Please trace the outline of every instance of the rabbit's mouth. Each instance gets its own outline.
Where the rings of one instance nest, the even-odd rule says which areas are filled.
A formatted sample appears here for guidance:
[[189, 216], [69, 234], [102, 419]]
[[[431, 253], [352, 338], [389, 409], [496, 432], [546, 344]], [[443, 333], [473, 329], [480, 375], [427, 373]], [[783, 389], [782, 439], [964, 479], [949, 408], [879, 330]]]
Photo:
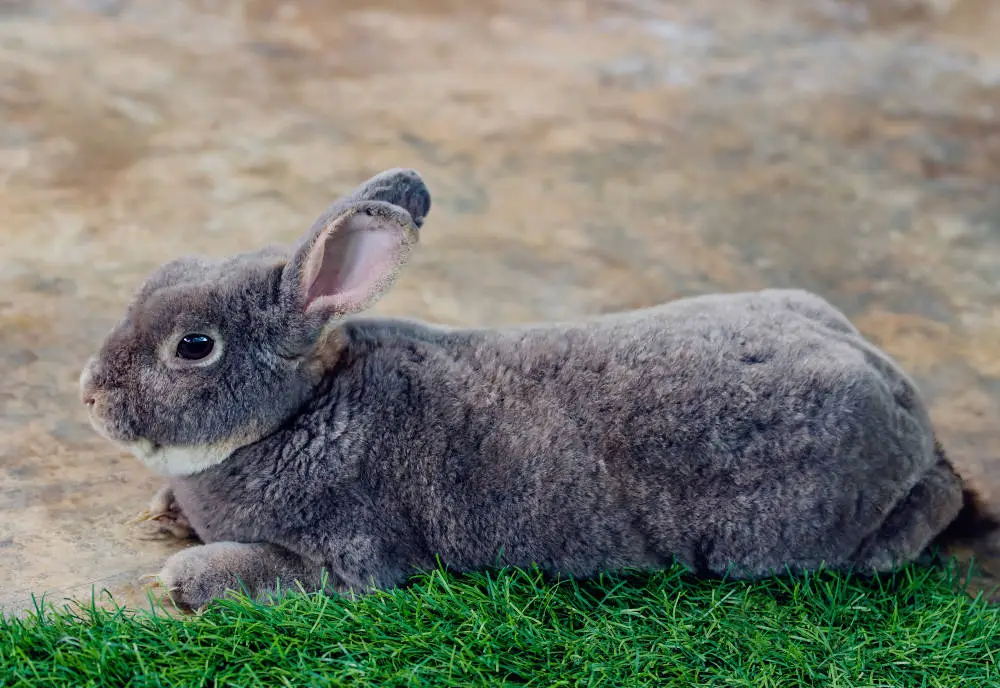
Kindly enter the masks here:
[[108, 431], [104, 423], [101, 422], [96, 416], [96, 414], [91, 411], [88, 415], [90, 424], [96, 433], [104, 439], [112, 442], [116, 441]]
[[113, 432], [111, 425], [101, 417], [100, 410], [97, 404], [88, 405], [88, 418], [91, 426], [99, 436], [115, 444], [124, 444], [126, 440], [117, 433]]
[[80, 377], [80, 387], [81, 399], [86, 407], [90, 424], [97, 434], [109, 441], [123, 446], [137, 439], [137, 435], [120, 416], [120, 412], [115, 411], [120, 408], [120, 392], [114, 389], [110, 390], [101, 388], [96, 382], [92, 371], [93, 360], [83, 370]]

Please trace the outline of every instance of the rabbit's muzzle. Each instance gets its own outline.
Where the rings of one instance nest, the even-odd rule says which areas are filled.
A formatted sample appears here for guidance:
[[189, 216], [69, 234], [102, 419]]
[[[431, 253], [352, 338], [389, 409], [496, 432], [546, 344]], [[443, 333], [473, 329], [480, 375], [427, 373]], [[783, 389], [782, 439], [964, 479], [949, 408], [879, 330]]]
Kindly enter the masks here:
[[79, 386], [82, 402], [89, 407], [94, 407], [98, 399], [98, 391], [94, 379], [92, 368], [94, 359], [90, 358], [82, 371], [79, 382]]
[[86, 405], [90, 424], [99, 435], [112, 442], [120, 442], [126, 440], [123, 433], [115, 432], [114, 423], [110, 422], [108, 411], [110, 402], [108, 390], [99, 384], [99, 380], [94, 370], [95, 358], [88, 361], [81, 374], [79, 382], [80, 400]]

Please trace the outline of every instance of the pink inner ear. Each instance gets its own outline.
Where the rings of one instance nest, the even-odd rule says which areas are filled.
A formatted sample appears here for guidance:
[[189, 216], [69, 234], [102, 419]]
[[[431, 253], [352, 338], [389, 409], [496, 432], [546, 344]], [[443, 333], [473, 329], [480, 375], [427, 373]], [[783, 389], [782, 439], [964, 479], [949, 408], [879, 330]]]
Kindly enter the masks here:
[[308, 285], [305, 306], [309, 308], [316, 306], [330, 310], [332, 314], [348, 314], [363, 310], [380, 293], [398, 265], [402, 234], [401, 228], [363, 216], [355, 216], [348, 219], [345, 226], [332, 228], [314, 246], [307, 263], [303, 282]]

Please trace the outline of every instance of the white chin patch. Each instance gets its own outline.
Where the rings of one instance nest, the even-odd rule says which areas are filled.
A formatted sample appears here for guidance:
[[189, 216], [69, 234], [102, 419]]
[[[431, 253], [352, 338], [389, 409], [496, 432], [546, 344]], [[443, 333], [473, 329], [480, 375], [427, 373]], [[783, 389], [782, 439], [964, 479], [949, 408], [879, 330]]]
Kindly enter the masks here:
[[207, 445], [171, 446], [154, 445], [146, 439], [125, 445], [139, 460], [156, 472], [169, 477], [182, 477], [196, 474], [222, 463], [236, 450], [230, 444]]

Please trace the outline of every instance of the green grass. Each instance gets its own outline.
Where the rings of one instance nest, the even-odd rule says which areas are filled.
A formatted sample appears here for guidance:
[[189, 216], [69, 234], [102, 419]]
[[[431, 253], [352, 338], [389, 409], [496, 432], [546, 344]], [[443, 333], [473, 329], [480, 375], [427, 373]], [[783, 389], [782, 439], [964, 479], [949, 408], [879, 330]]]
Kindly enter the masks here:
[[768, 580], [760, 583], [698, 581], [675, 570], [651, 576], [608, 578], [588, 582], [550, 581], [536, 573], [511, 570], [457, 577], [439, 571], [417, 578], [412, 586], [354, 601], [320, 596], [291, 595], [270, 607], [243, 599], [218, 603], [198, 617], [173, 618], [160, 614], [89, 607], [40, 610], [26, 619], [0, 619], [0, 686], [325, 686], [329, 685], [412, 686], [966, 686], [970, 688], [1000, 686], [1000, 609], [953, 591], [952, 580], [940, 571], [910, 567], [891, 577], [865, 580], [830, 574]]

